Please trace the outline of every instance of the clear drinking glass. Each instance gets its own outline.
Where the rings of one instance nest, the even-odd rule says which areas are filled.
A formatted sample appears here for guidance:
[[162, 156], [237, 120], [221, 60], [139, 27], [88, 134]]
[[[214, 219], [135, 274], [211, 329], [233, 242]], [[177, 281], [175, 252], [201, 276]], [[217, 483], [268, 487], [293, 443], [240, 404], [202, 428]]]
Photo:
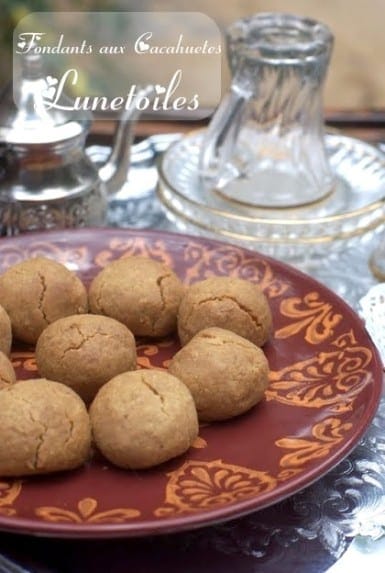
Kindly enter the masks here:
[[333, 189], [333, 177], [325, 151], [322, 99], [322, 90], [332, 50], [333, 36], [326, 26], [316, 21], [289, 14], [273, 13], [262, 13], [236, 22], [228, 28], [226, 36], [229, 62], [232, 74], [231, 87], [212, 119], [206, 133], [200, 155], [200, 172], [206, 187], [226, 195], [229, 199], [263, 207], [289, 207], [307, 204], [321, 199]]

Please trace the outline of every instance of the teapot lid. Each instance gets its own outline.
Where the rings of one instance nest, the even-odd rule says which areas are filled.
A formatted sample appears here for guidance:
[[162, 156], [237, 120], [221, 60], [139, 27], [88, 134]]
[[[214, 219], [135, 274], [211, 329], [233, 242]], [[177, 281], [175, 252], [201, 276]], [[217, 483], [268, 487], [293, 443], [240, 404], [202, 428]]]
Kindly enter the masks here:
[[[0, 96], [0, 141], [11, 144], [38, 144], [53, 143], [65, 140], [87, 132], [90, 124], [91, 114], [83, 120], [74, 121], [72, 110], [64, 110], [46, 106], [43, 95], [48, 86], [41, 55], [29, 52], [21, 56], [20, 76], [16, 80], [14, 86], [10, 83]], [[61, 96], [60, 103], [70, 108], [71, 100], [67, 97]]]

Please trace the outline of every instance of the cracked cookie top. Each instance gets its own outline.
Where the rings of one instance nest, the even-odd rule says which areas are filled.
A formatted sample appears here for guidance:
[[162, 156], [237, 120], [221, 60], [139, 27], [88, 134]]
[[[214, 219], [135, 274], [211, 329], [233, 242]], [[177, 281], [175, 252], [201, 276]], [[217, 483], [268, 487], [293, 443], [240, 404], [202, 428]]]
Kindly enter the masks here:
[[101, 386], [116, 375], [126, 371], [136, 369], [136, 348], [134, 336], [126, 326], [114, 319], [100, 315], [83, 314], [66, 317], [59, 319], [47, 327], [42, 333], [38, 340], [35, 353], [38, 370], [41, 376], [64, 383], [73, 389], [88, 403], [92, 400]]
[[90, 408], [90, 415], [94, 438], [99, 449], [110, 462], [120, 467], [130, 469], [148, 468], [164, 462], [185, 452], [191, 445], [198, 435], [198, 424], [197, 415], [193, 399], [189, 390], [180, 380], [168, 373], [158, 370], [139, 370], [137, 371], [124, 373], [114, 378], [100, 389]]
[[238, 278], [220, 276], [222, 277], [211, 277], [202, 281], [198, 281], [188, 288], [182, 299], [178, 313], [178, 331], [180, 340], [183, 346], [196, 334], [201, 330], [210, 327], [218, 327], [232, 331], [259, 346], [263, 346], [271, 333], [272, 325], [272, 316], [267, 298], [259, 286], [246, 280]]
[[171, 268], [164, 264], [149, 258], [137, 256], [130, 256], [110, 262], [92, 281], [89, 291], [89, 301], [91, 311], [98, 314], [104, 314], [114, 318], [125, 324], [136, 336], [160, 337], [169, 335], [176, 330], [176, 316], [184, 288], [181, 281]]
[[226, 420], [244, 413], [257, 404], [263, 397], [268, 384], [269, 368], [267, 359], [263, 351], [254, 344], [231, 331], [216, 327], [212, 327], [200, 331], [178, 352], [173, 357], [169, 366], [169, 372], [186, 384], [193, 396], [200, 421], [207, 422]]
[[33, 379], [20, 381], [0, 391], [0, 436], [0, 476], [17, 476], [46, 473], [72, 469], [82, 465], [90, 454], [91, 434], [89, 417], [84, 403], [74, 391], [62, 384], [44, 379]]
[[8, 313], [11, 323], [14, 337], [26, 343], [35, 344], [39, 336], [47, 325], [62, 317], [88, 311], [87, 291], [81, 280], [75, 274], [60, 263], [44, 257], [36, 257], [20, 262], [9, 268], [0, 276], [0, 302]]

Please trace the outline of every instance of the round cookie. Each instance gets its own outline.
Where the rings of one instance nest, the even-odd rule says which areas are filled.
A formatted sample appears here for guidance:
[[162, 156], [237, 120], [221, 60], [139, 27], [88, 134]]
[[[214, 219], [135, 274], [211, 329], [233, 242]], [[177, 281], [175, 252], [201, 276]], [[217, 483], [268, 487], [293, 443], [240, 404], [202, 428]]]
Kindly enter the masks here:
[[267, 360], [262, 350], [247, 340], [230, 331], [215, 327], [202, 330], [191, 339], [172, 359], [169, 366], [169, 372], [181, 380], [189, 389], [194, 399], [200, 421], [218, 421], [231, 418], [247, 411], [261, 400], [268, 385], [269, 368]]
[[83, 464], [89, 456], [91, 441], [90, 421], [85, 405], [76, 393], [62, 384], [43, 379], [22, 380], [13, 385], [0, 391], [0, 476], [20, 476], [32, 474], [40, 474], [73, 469]]
[[9, 268], [0, 277], [0, 300], [11, 320], [13, 335], [20, 340], [34, 345], [45, 327], [59, 318], [77, 313], [87, 312], [88, 308], [87, 292], [83, 284], [77, 276], [63, 265], [55, 261], [42, 257], [37, 257], [20, 262]]
[[188, 289], [182, 299], [178, 313], [178, 333], [182, 345], [186, 344], [193, 336], [201, 330], [210, 327], [218, 327], [230, 330], [249, 340], [258, 346], [262, 346], [267, 341], [272, 328], [272, 317], [269, 305], [266, 297], [259, 286], [246, 280], [230, 277], [212, 277], [194, 284]]
[[16, 375], [14, 369], [10, 360], [4, 353], [0, 351], [0, 389], [1, 389], [15, 383], [16, 381]]
[[123, 323], [137, 336], [163, 337], [176, 330], [176, 316], [184, 288], [179, 278], [169, 267], [157, 261], [143, 257], [132, 256], [116, 260], [110, 263], [95, 277], [90, 286], [89, 293], [89, 300], [90, 308], [93, 313], [102, 314], [115, 318]]
[[187, 451], [199, 433], [197, 415], [193, 399], [187, 387], [175, 377], [163, 371], [151, 370], [140, 370], [121, 374], [110, 381], [100, 389], [90, 408], [90, 417], [95, 443], [106, 458], [112, 463], [122, 468], [133, 469], [147, 468], [158, 465]]
[[35, 353], [38, 370], [41, 376], [66, 384], [79, 394], [86, 403], [92, 400], [101, 386], [118, 374], [136, 368], [136, 349], [134, 336], [125, 325], [109, 317], [98, 315], [83, 314], [66, 317], [59, 319], [50, 325], [43, 331], [38, 340]]
[[12, 342], [12, 330], [10, 318], [4, 308], [0, 304], [0, 351], [7, 355], [11, 354], [10, 353]]

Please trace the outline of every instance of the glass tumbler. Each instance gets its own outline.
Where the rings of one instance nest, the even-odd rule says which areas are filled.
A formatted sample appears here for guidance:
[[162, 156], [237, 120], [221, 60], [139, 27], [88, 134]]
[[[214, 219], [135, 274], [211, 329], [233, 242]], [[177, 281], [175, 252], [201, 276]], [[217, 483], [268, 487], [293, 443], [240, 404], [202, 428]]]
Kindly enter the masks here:
[[228, 199], [259, 207], [294, 207], [320, 200], [333, 190], [333, 175], [329, 165], [324, 142], [322, 91], [333, 45], [333, 36], [329, 29], [319, 22], [290, 14], [274, 13], [262, 13], [236, 22], [228, 28], [226, 39], [232, 81], [230, 89], [220, 104], [207, 129], [200, 153], [200, 175], [205, 187], [225, 195]]

